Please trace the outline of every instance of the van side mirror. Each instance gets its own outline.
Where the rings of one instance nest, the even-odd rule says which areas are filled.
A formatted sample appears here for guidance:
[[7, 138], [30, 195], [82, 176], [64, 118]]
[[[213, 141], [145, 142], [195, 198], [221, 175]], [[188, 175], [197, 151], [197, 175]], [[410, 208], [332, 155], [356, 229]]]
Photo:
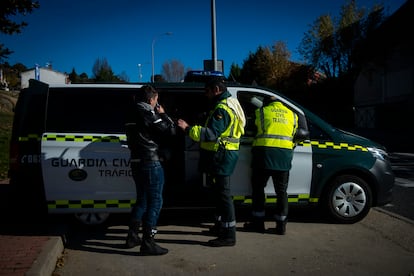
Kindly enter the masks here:
[[309, 139], [309, 130], [302, 128], [298, 128], [295, 134], [294, 138], [294, 142], [296, 143], [304, 141]]

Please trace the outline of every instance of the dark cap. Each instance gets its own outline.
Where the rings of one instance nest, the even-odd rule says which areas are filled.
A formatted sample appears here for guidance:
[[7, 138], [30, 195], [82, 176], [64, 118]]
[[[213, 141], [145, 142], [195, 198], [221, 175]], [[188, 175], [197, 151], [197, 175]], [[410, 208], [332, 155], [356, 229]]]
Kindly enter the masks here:
[[220, 91], [226, 91], [227, 89], [226, 85], [224, 84], [224, 80], [222, 79], [213, 79], [205, 84], [205, 88], [208, 89], [212, 89], [217, 86], [217, 88], [218, 86]]

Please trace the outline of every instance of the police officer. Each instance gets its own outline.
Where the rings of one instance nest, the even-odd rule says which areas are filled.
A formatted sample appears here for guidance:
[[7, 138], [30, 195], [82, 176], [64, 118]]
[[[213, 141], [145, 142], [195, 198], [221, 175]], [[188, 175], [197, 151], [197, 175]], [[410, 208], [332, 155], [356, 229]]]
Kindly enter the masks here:
[[233, 98], [222, 81], [216, 79], [207, 83], [205, 87], [206, 95], [213, 105], [209, 115], [204, 126], [199, 125], [191, 126], [185, 121], [181, 119], [178, 120], [178, 126], [184, 130], [192, 140], [200, 142], [200, 169], [207, 174], [207, 178], [210, 183], [209, 185], [212, 189], [216, 208], [216, 212], [217, 218], [220, 218], [218, 231], [215, 233], [218, 237], [209, 241], [209, 245], [214, 247], [229, 246], [234, 246], [236, 242], [236, 222], [234, 204], [230, 192], [230, 176], [233, 172], [237, 162], [239, 154], [239, 146], [240, 138], [244, 131], [245, 119], [243, 111], [237, 99]]
[[280, 235], [284, 235], [286, 231], [286, 227], [288, 212], [288, 198], [287, 191], [289, 176], [293, 155], [294, 145], [294, 137], [298, 127], [298, 116], [281, 102], [274, 97], [264, 100], [263, 106], [255, 111], [255, 123], [257, 131], [252, 147], [252, 161], [251, 165], [252, 169], [252, 217], [251, 221], [244, 224], [246, 230], [264, 233], [265, 229], [264, 223], [265, 217], [265, 196], [264, 189], [269, 178], [272, 177], [275, 191], [277, 196], [277, 200], [275, 212], [276, 228], [276, 233]]

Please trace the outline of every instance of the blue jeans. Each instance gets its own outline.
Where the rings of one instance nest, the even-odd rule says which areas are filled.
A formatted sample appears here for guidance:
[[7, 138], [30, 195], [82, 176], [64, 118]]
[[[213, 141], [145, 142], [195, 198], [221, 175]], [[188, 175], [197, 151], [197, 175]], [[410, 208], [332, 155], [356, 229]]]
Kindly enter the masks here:
[[157, 223], [163, 203], [164, 172], [162, 165], [159, 161], [146, 161], [144, 162], [132, 162], [131, 167], [133, 178], [135, 182], [137, 195], [137, 201], [132, 210], [131, 217], [134, 220], [142, 222], [143, 227], [154, 229], [156, 227]]

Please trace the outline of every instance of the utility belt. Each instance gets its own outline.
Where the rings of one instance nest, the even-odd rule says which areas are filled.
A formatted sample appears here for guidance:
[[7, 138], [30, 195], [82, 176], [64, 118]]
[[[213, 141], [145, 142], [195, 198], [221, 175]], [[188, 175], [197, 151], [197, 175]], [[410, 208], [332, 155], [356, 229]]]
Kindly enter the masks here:
[[201, 142], [200, 147], [203, 149], [210, 151], [214, 151], [216, 152], [223, 149], [228, 150], [239, 150], [240, 140], [239, 138], [225, 137], [221, 138], [220, 137], [217, 143], [217, 141], [207, 142]]

